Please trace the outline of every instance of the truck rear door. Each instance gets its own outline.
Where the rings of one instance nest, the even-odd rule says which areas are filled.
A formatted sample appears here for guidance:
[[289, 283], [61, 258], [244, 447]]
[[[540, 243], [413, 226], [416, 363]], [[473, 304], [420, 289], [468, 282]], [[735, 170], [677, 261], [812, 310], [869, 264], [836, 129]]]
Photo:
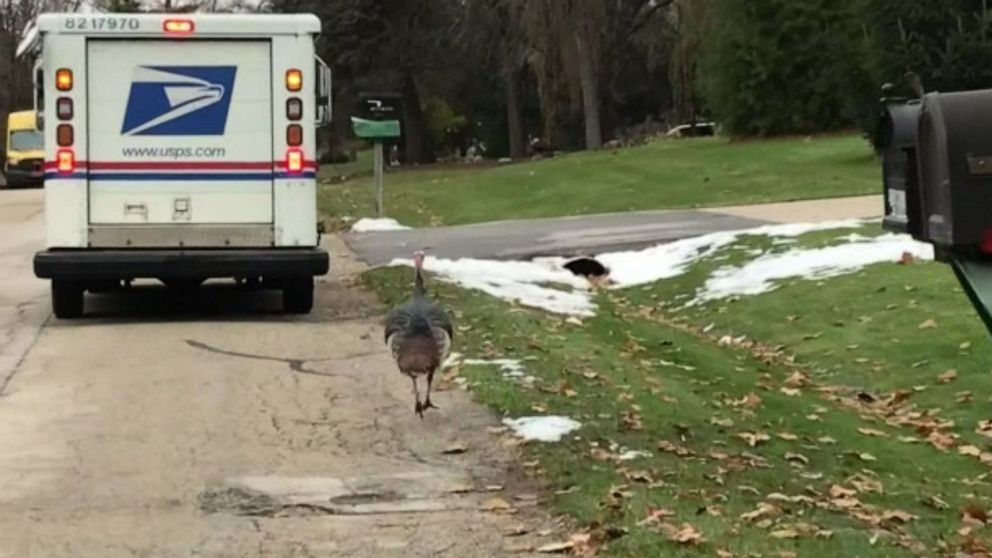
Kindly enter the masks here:
[[271, 225], [273, 216], [272, 66], [270, 41], [218, 40], [92, 40], [87, 41], [88, 183], [90, 225], [148, 225], [160, 230], [162, 225]]

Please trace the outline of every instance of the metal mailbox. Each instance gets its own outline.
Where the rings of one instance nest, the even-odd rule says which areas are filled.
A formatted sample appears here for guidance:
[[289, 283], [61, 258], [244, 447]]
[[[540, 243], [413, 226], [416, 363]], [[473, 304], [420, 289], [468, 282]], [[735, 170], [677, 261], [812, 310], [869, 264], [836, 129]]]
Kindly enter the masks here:
[[922, 223], [922, 239], [934, 244], [940, 252], [951, 250], [962, 253], [992, 252], [992, 89], [962, 92], [926, 94], [922, 100], [915, 158], [917, 159], [921, 208], [925, 219]]
[[922, 219], [918, 189], [916, 154], [916, 145], [921, 105], [919, 100], [899, 100], [892, 102], [883, 99], [883, 111], [880, 119], [877, 146], [881, 151], [883, 167], [883, 188], [885, 208], [883, 227], [890, 231], [909, 234], [919, 239], [922, 235]]

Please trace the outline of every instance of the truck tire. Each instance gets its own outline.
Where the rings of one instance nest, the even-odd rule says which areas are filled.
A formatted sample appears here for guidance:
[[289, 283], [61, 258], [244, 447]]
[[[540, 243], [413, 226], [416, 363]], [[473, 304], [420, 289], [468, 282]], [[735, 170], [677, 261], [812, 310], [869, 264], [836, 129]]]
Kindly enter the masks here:
[[313, 277], [304, 277], [302, 278], [295, 278], [286, 280], [283, 285], [282, 292], [284, 312], [292, 314], [307, 314], [312, 310], [314, 297], [313, 292], [314, 290]]
[[75, 281], [66, 279], [53, 279], [51, 282], [51, 296], [53, 312], [56, 317], [60, 319], [69, 319], [78, 318], [83, 315], [84, 303], [84, 286]]

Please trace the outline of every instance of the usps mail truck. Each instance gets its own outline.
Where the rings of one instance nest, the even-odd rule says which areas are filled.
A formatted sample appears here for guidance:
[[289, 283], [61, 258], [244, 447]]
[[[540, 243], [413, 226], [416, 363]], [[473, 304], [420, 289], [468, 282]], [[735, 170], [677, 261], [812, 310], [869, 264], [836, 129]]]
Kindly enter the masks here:
[[194, 287], [210, 278], [232, 278], [243, 283], [282, 290], [284, 311], [305, 314], [312, 308], [314, 277], [328, 272], [328, 255], [319, 245], [316, 200], [316, 127], [330, 119], [330, 70], [315, 54], [314, 41], [321, 24], [314, 15], [59, 14], [41, 14], [36, 21], [36, 105], [46, 153], [45, 170], [46, 249], [34, 256], [35, 275], [51, 281], [52, 306], [57, 318], [82, 316], [85, 292], [130, 285], [134, 279], [157, 279], [169, 286]]

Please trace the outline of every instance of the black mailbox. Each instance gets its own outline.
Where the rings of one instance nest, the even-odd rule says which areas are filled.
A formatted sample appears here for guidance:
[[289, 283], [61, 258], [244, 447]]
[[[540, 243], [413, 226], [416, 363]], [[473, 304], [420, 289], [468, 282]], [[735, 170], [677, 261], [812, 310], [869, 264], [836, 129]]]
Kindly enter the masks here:
[[922, 99], [916, 154], [923, 217], [923, 239], [935, 245], [939, 254], [948, 249], [963, 254], [977, 253], [977, 248], [987, 253], [992, 245], [992, 142], [992, 89], [963, 92], [926, 94]]
[[360, 93], [359, 97], [362, 103], [361, 112], [360, 117], [370, 120], [402, 120], [402, 95], [391, 93]]
[[884, 108], [880, 119], [877, 146], [882, 152], [883, 170], [883, 188], [885, 208], [883, 227], [887, 230], [902, 233], [907, 233], [918, 239], [922, 237], [922, 216], [920, 212], [916, 158], [915, 153], [921, 105], [918, 100], [897, 100], [890, 102], [883, 98]]

